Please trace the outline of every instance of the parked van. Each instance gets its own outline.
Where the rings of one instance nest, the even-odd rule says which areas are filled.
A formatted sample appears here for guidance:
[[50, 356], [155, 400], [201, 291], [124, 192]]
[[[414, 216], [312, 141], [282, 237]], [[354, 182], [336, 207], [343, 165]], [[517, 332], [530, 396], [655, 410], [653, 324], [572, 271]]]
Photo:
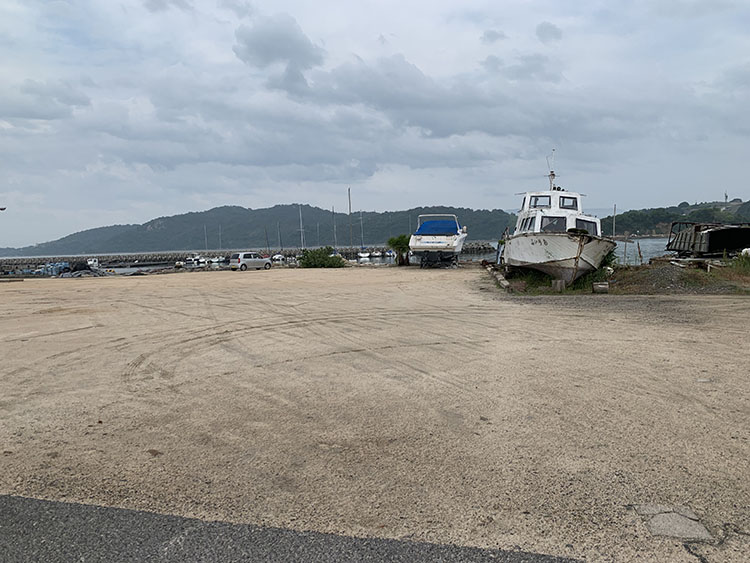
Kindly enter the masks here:
[[233, 270], [239, 270], [244, 271], [248, 269], [264, 269], [268, 270], [272, 267], [272, 263], [271, 259], [262, 257], [256, 252], [242, 252], [240, 253], [233, 253], [230, 258], [230, 268]]

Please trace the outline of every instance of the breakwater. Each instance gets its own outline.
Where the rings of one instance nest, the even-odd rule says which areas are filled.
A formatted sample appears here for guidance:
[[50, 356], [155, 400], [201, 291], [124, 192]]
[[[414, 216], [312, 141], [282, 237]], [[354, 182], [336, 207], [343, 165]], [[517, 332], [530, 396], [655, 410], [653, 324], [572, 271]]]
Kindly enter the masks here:
[[[96, 258], [102, 268], [143, 267], [166, 265], [173, 265], [179, 261], [185, 261], [188, 257], [198, 254], [208, 259], [216, 257], [226, 259], [234, 252], [251, 251], [272, 255], [281, 254], [288, 258], [299, 256], [303, 250], [299, 248], [271, 249], [244, 249], [218, 249], [199, 251], [171, 251], [132, 253], [92, 254], [41, 256], [9, 257], [0, 258], [0, 271], [23, 270], [32, 270], [44, 267], [46, 264], [67, 262], [72, 265], [81, 263], [85, 264], [89, 258]], [[488, 242], [469, 242], [464, 245], [462, 254], [470, 255], [477, 254], [484, 254], [494, 252], [495, 248]], [[341, 247], [336, 250], [344, 257], [348, 259], [355, 259], [362, 249], [358, 247]], [[366, 246], [364, 250], [371, 253], [377, 251], [384, 253], [388, 250], [388, 246]]]

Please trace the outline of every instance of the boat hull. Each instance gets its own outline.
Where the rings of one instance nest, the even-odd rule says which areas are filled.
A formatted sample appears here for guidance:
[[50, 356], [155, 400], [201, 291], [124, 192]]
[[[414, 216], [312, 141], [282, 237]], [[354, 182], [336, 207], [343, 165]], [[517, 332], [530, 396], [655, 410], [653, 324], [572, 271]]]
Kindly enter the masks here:
[[564, 233], [522, 233], [506, 239], [502, 255], [504, 263], [509, 266], [536, 269], [569, 284], [587, 273], [599, 268], [604, 258], [617, 245], [613, 240], [584, 234]]
[[410, 250], [416, 255], [420, 255], [424, 253], [441, 253], [444, 255], [454, 254], [456, 255], [461, 253], [464, 242], [467, 236], [465, 233], [449, 236], [429, 235], [412, 235], [409, 244]]

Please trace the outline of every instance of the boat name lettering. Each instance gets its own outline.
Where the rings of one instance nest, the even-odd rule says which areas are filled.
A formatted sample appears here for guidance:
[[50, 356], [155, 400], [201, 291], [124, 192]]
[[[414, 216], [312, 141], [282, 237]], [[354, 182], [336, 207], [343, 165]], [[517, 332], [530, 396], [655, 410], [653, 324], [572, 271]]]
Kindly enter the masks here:
[[548, 245], [548, 243], [546, 239], [540, 238], [532, 238], [530, 242], [531, 245]]

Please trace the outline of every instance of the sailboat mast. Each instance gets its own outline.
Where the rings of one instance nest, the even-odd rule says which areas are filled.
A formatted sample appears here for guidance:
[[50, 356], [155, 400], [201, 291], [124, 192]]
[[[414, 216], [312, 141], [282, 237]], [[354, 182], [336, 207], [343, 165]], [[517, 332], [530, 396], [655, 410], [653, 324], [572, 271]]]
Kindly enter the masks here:
[[303, 228], [302, 216], [301, 205], [299, 205], [299, 210], [300, 228], [300, 232], [301, 248], [305, 250], [304, 226]]
[[349, 213], [348, 211], [349, 216], [350, 236], [350, 247], [353, 248], [353, 229], [352, 225], [351, 208], [351, 191], [349, 186], [348, 191], [348, 195]]
[[363, 227], [362, 211], [360, 209], [360, 216], [361, 236], [361, 248], [365, 249], [364, 248]]
[[332, 216], [333, 226], [334, 246], [334, 250], [336, 250], [337, 246], [337, 237], [336, 228], [335, 213], [335, 209], [333, 205], [332, 207]]

